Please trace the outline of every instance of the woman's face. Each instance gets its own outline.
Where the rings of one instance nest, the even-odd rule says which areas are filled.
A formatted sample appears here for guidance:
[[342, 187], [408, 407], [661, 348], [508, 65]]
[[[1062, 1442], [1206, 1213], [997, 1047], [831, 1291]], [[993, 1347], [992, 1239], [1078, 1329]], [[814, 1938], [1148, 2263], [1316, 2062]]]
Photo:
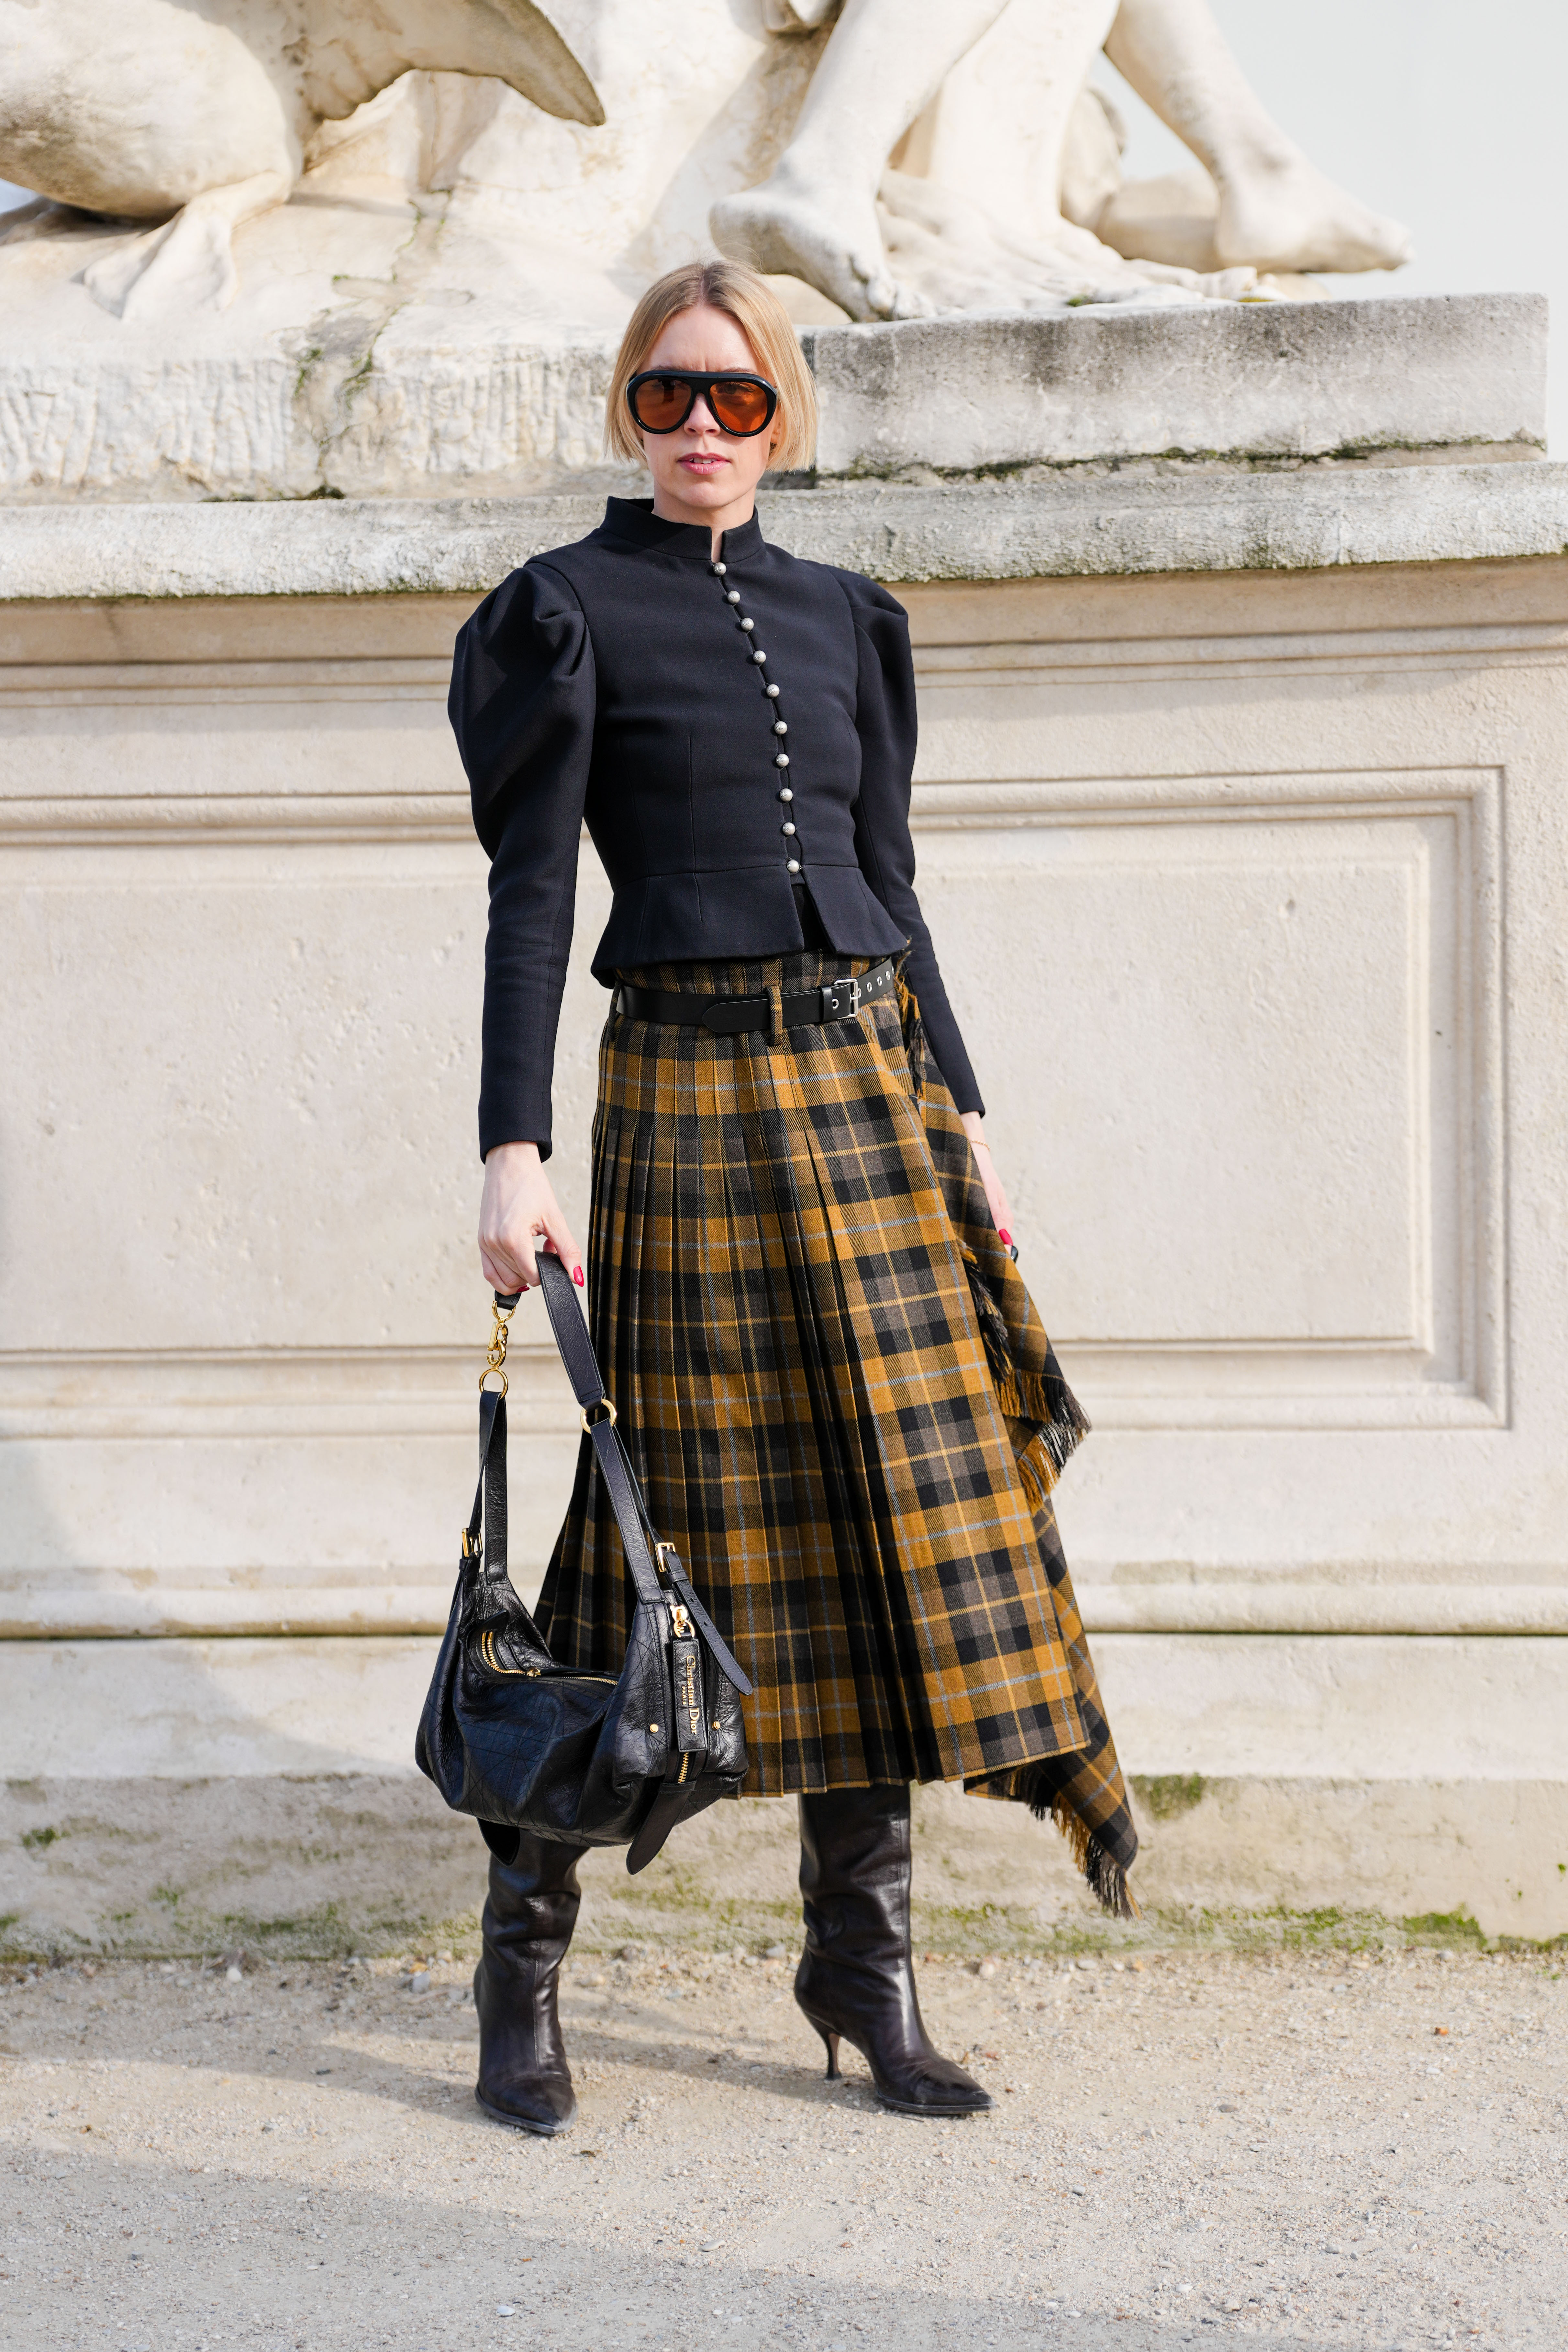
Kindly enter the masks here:
[[[727, 528], [751, 515], [756, 483], [764, 471], [783, 423], [777, 414], [768, 430], [745, 438], [722, 432], [700, 396], [684, 424], [670, 434], [640, 436], [655, 488], [655, 510], [666, 519], [710, 523], [716, 529]], [[728, 312], [700, 304], [668, 321], [637, 372], [663, 369], [763, 374], [742, 329]]]

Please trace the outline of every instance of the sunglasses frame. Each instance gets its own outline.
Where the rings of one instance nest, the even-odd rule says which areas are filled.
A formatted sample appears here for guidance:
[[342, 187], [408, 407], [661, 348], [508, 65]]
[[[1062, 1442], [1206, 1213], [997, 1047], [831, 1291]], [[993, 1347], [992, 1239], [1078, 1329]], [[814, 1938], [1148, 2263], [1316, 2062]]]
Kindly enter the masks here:
[[[762, 376], [746, 371], [696, 372], [665, 368], [641, 371], [631, 378], [626, 386], [626, 401], [637, 430], [660, 436], [681, 429], [688, 423], [699, 396], [705, 398], [717, 428], [730, 437], [751, 438], [768, 429], [776, 416], [780, 397], [777, 388]], [[720, 422], [712, 397], [712, 386], [727, 383], [742, 383], [758, 387], [767, 394], [768, 408], [761, 424], [747, 433], [735, 433]], [[671, 425], [657, 428], [644, 424], [637, 413], [636, 395], [641, 384], [654, 381], [685, 384], [689, 396], [681, 416]]]

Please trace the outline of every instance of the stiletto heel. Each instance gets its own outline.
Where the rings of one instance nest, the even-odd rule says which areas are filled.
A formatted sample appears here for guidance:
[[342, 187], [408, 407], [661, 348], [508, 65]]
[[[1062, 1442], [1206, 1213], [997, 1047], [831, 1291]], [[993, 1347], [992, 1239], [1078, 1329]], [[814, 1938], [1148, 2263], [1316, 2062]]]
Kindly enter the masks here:
[[840, 2035], [836, 2032], [831, 2032], [819, 2028], [827, 2053], [826, 2079], [830, 2081], [841, 2079], [838, 2060]]

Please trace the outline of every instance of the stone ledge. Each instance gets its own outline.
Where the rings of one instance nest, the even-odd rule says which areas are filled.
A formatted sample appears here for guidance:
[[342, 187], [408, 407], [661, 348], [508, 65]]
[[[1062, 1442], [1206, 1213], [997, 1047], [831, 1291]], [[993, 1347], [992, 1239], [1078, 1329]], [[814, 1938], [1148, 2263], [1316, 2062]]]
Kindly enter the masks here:
[[1197, 310], [1089, 307], [1064, 316], [1010, 314], [810, 330], [803, 339], [816, 373], [822, 414], [816, 463], [824, 476], [882, 475], [921, 464], [946, 469], [1176, 455], [1226, 457], [1339, 455], [1392, 449], [1427, 451], [1480, 442], [1544, 448], [1547, 303], [1541, 295], [1510, 294], [1206, 305]]
[[[1568, 464], [1542, 463], [1386, 468], [1326, 466], [1276, 472], [1124, 470], [1035, 479], [779, 488], [763, 499], [763, 528], [793, 551], [895, 583], [1284, 571], [1533, 558], [1568, 552]], [[482, 593], [531, 555], [584, 535], [604, 513], [600, 497], [577, 495], [544, 499], [174, 504], [11, 509], [0, 522], [0, 603]]]
[[[1106, 1921], [1077, 1877], [1063, 1841], [1023, 1809], [929, 1786], [915, 1791], [914, 1919], [920, 1950], [965, 1952], [1216, 1943], [1238, 1948], [1555, 1938], [1568, 1917], [1554, 1860], [1568, 1832], [1568, 1782], [1552, 1780], [1204, 1778], [1191, 1774], [1132, 1782], [1142, 1847], [1133, 1880], [1146, 1916], [1139, 1927]], [[244, 1948], [258, 1958], [474, 1945], [487, 1860], [474, 1823], [447, 1812], [427, 1781], [363, 1773], [204, 1779], [37, 1779], [0, 1789], [0, 1959], [43, 1952], [197, 1953]], [[629, 1938], [679, 1948], [798, 1938], [798, 1831], [793, 1801], [745, 1800], [715, 1807], [684, 1828], [643, 1874], [629, 1879], [617, 1849], [586, 1856], [577, 1954], [611, 1950]]]
[[[26, 308], [26, 266], [58, 270], [69, 252], [35, 244], [5, 254], [9, 339], [0, 359], [0, 500], [18, 506], [247, 499], [570, 496], [631, 478], [602, 457], [603, 407], [620, 319], [560, 320], [487, 279], [473, 302], [447, 308], [425, 263], [385, 254], [371, 273], [382, 298], [349, 294], [334, 273], [310, 293], [294, 263], [275, 282], [276, 300], [190, 320], [171, 342], [164, 322], [112, 320], [81, 298], [81, 310]], [[1391, 452], [1428, 458], [1499, 445], [1528, 456], [1544, 447], [1547, 304], [1541, 295], [1509, 293], [1294, 302], [1091, 305], [1052, 313], [1011, 312], [806, 331], [821, 399], [818, 468], [824, 478], [1181, 456], [1239, 462]]]

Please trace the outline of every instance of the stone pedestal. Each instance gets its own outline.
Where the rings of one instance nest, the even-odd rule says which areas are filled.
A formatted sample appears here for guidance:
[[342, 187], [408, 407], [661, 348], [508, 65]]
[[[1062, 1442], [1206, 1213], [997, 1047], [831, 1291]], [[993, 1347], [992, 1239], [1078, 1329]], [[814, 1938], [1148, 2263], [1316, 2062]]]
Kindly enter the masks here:
[[[1143, 1899], [1159, 1908], [1473, 1914], [1489, 1934], [1568, 1930], [1568, 1591], [1562, 1001], [1568, 652], [1568, 467], [1439, 464], [784, 488], [764, 502], [772, 536], [894, 583], [911, 610], [923, 697], [916, 811], [921, 887], [1016, 1205], [1025, 1267], [1097, 1430], [1063, 1484], [1060, 1514], [1117, 1730], [1151, 1836]], [[478, 1850], [412, 1771], [413, 1727], [451, 1589], [487, 1309], [471, 1245], [484, 875], [443, 709], [453, 632], [510, 564], [589, 527], [596, 499], [53, 508], [8, 513], [0, 534], [0, 992], [8, 1012], [0, 1414], [0, 1774], [13, 1783], [0, 1894], [12, 1941], [401, 1937], [478, 1897]], [[928, 1803], [940, 1899], [972, 1907], [1005, 1874], [1024, 1928], [1080, 1913], [1067, 1857], [1027, 1819], [950, 1796]], [[514, 1344], [515, 1549], [536, 1571], [557, 1524], [577, 1444], [571, 1402], [525, 1307]], [[581, 1231], [600, 991], [582, 968], [569, 984], [558, 1079], [559, 1183]], [[761, 1807], [693, 1839], [689, 1884], [720, 1888], [752, 1837], [760, 1901], [787, 1901], [787, 1808]], [[606, 885], [586, 854], [578, 931], [595, 933]], [[630, 1916], [614, 1856], [596, 1874], [606, 1920]]]

